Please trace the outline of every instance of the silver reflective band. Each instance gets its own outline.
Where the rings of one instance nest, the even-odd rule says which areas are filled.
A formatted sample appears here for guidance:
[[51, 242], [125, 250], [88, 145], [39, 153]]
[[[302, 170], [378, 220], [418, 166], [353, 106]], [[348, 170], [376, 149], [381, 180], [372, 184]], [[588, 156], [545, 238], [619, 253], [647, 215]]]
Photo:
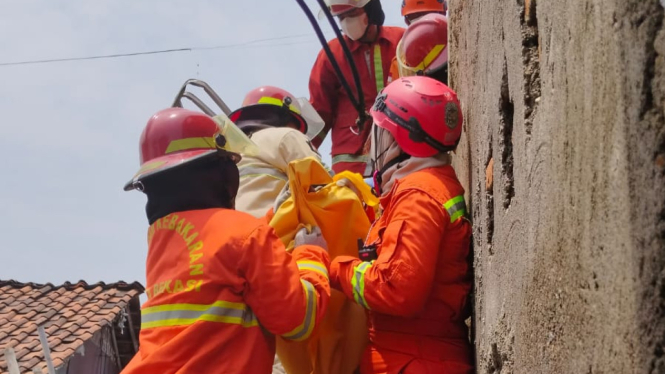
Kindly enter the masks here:
[[464, 201], [461, 201], [452, 206], [451, 208], [447, 209], [448, 214], [452, 217], [455, 213], [459, 211], [466, 210], [466, 206]]
[[370, 309], [365, 298], [364, 291], [365, 286], [364, 277], [367, 270], [371, 267], [373, 263], [367, 262], [363, 262], [354, 268], [354, 276], [352, 279], [352, 284], [354, 297], [355, 301], [366, 309]]
[[274, 168], [264, 167], [260, 167], [249, 165], [245, 166], [239, 167], [239, 174], [240, 178], [252, 176], [257, 176], [264, 175], [276, 178], [282, 180], [286, 181], [288, 176], [279, 170]]
[[367, 163], [369, 160], [369, 155], [340, 154], [333, 156], [332, 159], [333, 164], [340, 162]]
[[238, 303], [219, 301], [209, 305], [193, 304], [169, 304], [145, 308], [141, 314], [141, 328], [147, 328], [190, 325], [196, 322], [201, 321], [217, 322], [242, 325], [246, 327], [257, 326], [258, 320], [252, 311], [244, 303]]
[[142, 322], [152, 322], [160, 320], [181, 319], [198, 319], [205, 315], [212, 315], [224, 317], [234, 317], [239, 318], [246, 322], [252, 321], [256, 318], [251, 311], [245, 310], [232, 309], [214, 306], [204, 311], [186, 310], [177, 310], [157, 312], [146, 314], [142, 316]]
[[313, 316], [315, 312], [316, 306], [317, 296], [315, 292], [314, 286], [309, 282], [305, 280], [301, 279], [303, 285], [306, 292], [307, 305], [305, 317], [302, 325], [297, 328], [293, 331], [287, 334], [283, 335], [283, 337], [292, 340], [301, 340], [305, 338], [309, 335], [311, 326], [313, 323]]
[[296, 263], [299, 270], [308, 270], [316, 272], [326, 277], [327, 280], [329, 276], [326, 268], [323, 264], [312, 261], [300, 261]]
[[458, 219], [466, 214], [466, 207], [464, 197], [462, 194], [451, 199], [444, 203], [444, 207], [449, 215], [452, 223]]

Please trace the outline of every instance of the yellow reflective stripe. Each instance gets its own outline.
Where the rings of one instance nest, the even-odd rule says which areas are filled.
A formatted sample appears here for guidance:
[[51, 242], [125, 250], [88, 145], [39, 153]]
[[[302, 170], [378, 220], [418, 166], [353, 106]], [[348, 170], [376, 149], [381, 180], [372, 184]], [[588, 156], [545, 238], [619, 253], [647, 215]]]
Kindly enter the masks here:
[[297, 327], [289, 333], [282, 335], [284, 338], [296, 341], [301, 341], [307, 339], [311, 334], [315, 323], [317, 303], [317, 296], [313, 285], [308, 281], [301, 279], [302, 286], [305, 292], [306, 302], [306, 310], [303, 322]]
[[167, 319], [145, 322], [141, 322], [141, 329], [147, 329], [161, 327], [184, 326], [191, 325], [199, 321], [204, 321], [222, 323], [241, 325], [243, 327], [253, 327], [258, 326], [258, 320], [254, 319], [247, 321], [241, 317], [223, 316], [204, 314], [199, 317], [186, 319], [184, 318]]
[[354, 274], [352, 278], [352, 282], [353, 294], [355, 301], [366, 309], [370, 309], [364, 295], [365, 283], [364, 277], [367, 270], [371, 267], [373, 262], [362, 262], [354, 268]]
[[376, 84], [377, 92], [378, 94], [384, 87], [384, 78], [382, 60], [381, 52], [381, 48], [379, 44], [374, 45], [374, 67]]
[[171, 326], [184, 326], [193, 324], [199, 321], [205, 321], [240, 325], [244, 327], [251, 327], [258, 326], [258, 321], [252, 312], [246, 304], [242, 303], [222, 301], [218, 301], [212, 304], [168, 304], [145, 308], [141, 311], [141, 328], [151, 328]]
[[165, 152], [167, 154], [179, 151], [189, 150], [194, 149], [216, 149], [215, 140], [211, 137], [197, 137], [193, 138], [189, 138], [174, 140], [170, 142]]
[[239, 302], [218, 301], [212, 304], [191, 304], [187, 303], [169, 304], [162, 305], [150, 307], [145, 308], [141, 310], [142, 315], [151, 314], [151, 313], [168, 311], [183, 310], [204, 311], [212, 307], [218, 307], [232, 309], [243, 310], [247, 309], [246, 304]]
[[141, 166], [139, 170], [135, 175], [136, 176], [138, 175], [157, 168], [162, 166], [162, 165], [166, 164], [166, 161], [161, 160], [157, 160], [155, 161], [151, 161], [146, 163], [142, 166]]
[[329, 278], [328, 272], [326, 268], [322, 263], [314, 261], [297, 261], [297, 266], [299, 270], [307, 270], [316, 272], [322, 275], [327, 279]]
[[344, 154], [339, 154], [332, 157], [332, 162], [333, 164], [341, 162], [352, 162], [367, 163], [369, 160], [369, 155], [364, 155]]
[[426, 55], [422, 62], [415, 67], [413, 68], [417, 71], [424, 71], [434, 60], [441, 52], [445, 48], [445, 44], [439, 44], [434, 46], [432, 50]]
[[444, 207], [449, 215], [451, 220], [451, 223], [455, 221], [466, 214], [466, 207], [464, 197], [462, 194], [451, 199], [444, 203]]
[[[271, 97], [262, 97], [258, 100], [257, 104], [269, 104], [279, 106], [283, 106], [285, 103], [281, 100], [277, 98]], [[292, 104], [288, 106], [290, 110], [298, 114], [301, 114], [300, 110]]]

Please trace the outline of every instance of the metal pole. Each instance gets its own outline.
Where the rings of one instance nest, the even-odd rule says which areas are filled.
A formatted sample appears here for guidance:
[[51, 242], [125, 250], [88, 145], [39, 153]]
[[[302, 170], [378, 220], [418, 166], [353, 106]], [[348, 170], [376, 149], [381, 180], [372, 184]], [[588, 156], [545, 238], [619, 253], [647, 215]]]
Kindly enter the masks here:
[[9, 374], [20, 374], [20, 370], [18, 364], [14, 350], [10, 347], [7, 347], [4, 351], [5, 360], [7, 364]]
[[116, 360], [117, 366], [119, 370], [122, 370], [122, 365], [119, 354], [119, 351], [115, 334], [115, 330], [113, 324], [111, 323], [109, 327], [113, 345], [114, 353], [114, 359]]
[[49, 374], [55, 374], [55, 371], [51, 357], [49, 346], [43, 326], [39, 326], [38, 329], [39, 336], [43, 351]]

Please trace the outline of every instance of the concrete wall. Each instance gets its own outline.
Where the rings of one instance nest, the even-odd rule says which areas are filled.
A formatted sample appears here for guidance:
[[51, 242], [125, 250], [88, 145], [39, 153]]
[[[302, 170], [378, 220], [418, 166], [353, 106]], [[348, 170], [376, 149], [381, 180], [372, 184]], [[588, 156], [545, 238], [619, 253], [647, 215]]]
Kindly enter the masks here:
[[658, 0], [451, 0], [451, 86], [458, 91], [465, 114], [465, 134], [457, 154], [456, 167], [467, 190], [474, 222], [476, 294], [474, 318], [478, 373], [665, 373], [665, 122], [665, 34], [663, 27], [663, 8]]

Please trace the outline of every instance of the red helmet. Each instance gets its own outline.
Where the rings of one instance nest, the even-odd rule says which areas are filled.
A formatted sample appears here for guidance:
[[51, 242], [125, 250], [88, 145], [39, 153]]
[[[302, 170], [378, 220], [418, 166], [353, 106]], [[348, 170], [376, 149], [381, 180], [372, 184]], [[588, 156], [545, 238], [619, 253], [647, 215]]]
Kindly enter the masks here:
[[412, 23], [407, 29], [398, 45], [396, 54], [400, 76], [427, 75], [437, 71], [445, 66], [448, 62], [448, 50], [447, 46], [448, 32], [448, 25], [447, 18], [440, 14], [433, 13], [425, 16]]
[[278, 127], [283, 127], [290, 123], [295, 124], [301, 133], [307, 133], [308, 128], [306, 122], [301, 113], [301, 109], [300, 105], [294, 96], [286, 90], [271, 86], [263, 86], [250, 91], [246, 96], [241, 107], [229, 115], [229, 119], [234, 122], [249, 120], [260, 121], [267, 125]]
[[414, 157], [431, 157], [440, 152], [446, 152], [454, 150], [458, 145], [461, 135], [463, 119], [459, 102], [456, 93], [446, 85], [432, 78], [420, 76], [400, 78], [387, 85], [377, 98], [370, 112], [376, 125], [389, 131], [403, 151]]
[[[326, 5], [329, 7], [332, 16], [338, 16], [342, 14], [350, 11], [357, 8], [362, 8], [370, 2], [370, 0], [325, 0]], [[322, 18], [320, 14], [319, 18]]]
[[437, 12], [443, 14], [446, 12], [446, 5], [444, 0], [403, 0], [401, 8], [401, 14], [405, 19], [408, 26], [411, 21], [409, 16], [416, 16], [420, 14], [424, 14], [428, 13]]
[[240, 160], [240, 156], [236, 153], [226, 151], [221, 148], [225, 146], [225, 138], [217, 135], [220, 129], [215, 121], [205, 114], [181, 108], [168, 108], [158, 112], [150, 118], [141, 136], [140, 143], [140, 158], [141, 168], [125, 186], [123, 190], [128, 191], [136, 188], [144, 178], [195, 160], [224, 152], [236, 163]]

